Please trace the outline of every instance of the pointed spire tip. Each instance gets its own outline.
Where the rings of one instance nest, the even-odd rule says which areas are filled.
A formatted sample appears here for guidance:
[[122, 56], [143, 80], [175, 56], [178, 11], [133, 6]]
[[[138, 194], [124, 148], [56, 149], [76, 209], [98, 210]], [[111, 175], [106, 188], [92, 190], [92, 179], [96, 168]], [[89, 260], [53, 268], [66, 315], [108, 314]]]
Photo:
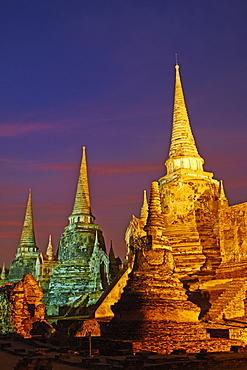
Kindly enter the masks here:
[[[166, 161], [167, 175], [177, 170], [183, 169], [198, 170], [203, 171], [203, 166], [204, 160], [200, 156], [198, 152], [193, 134], [191, 128], [188, 114], [181, 81], [179, 69], [179, 65], [177, 63], [175, 66], [176, 71], [175, 74], [175, 81], [174, 102], [173, 111], [172, 134], [170, 147], [168, 160]], [[175, 159], [184, 157], [185, 161], [179, 162]]]
[[79, 172], [79, 176], [78, 180], [76, 193], [72, 215], [79, 215], [79, 214], [83, 215], [92, 216], [93, 217], [91, 213], [90, 200], [89, 189], [88, 180], [86, 155], [85, 146], [83, 146], [82, 156], [80, 168]]
[[46, 251], [46, 255], [48, 256], [48, 260], [52, 260], [54, 256], [54, 253], [52, 243], [52, 235], [49, 235], [48, 245]]

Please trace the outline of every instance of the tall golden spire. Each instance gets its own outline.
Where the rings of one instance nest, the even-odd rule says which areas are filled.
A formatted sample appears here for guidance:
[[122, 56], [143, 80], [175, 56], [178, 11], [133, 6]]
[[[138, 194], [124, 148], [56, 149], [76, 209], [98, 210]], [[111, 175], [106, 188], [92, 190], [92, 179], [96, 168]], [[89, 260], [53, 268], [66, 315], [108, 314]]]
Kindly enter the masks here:
[[77, 189], [75, 199], [72, 215], [86, 215], [91, 216], [90, 196], [89, 194], [88, 175], [87, 171], [86, 152], [86, 148], [84, 145], [82, 148], [82, 157], [79, 176], [78, 181]]
[[199, 170], [203, 171], [203, 166], [204, 160], [200, 156], [198, 152], [192, 132], [185, 102], [182, 85], [180, 77], [179, 69], [179, 65], [176, 63], [175, 68], [176, 72], [175, 87], [174, 106], [173, 115], [172, 134], [168, 160], [166, 162], [167, 172], [168, 174], [177, 170], [184, 168], [195, 170]]
[[20, 240], [20, 247], [36, 247], [36, 244], [34, 230], [33, 219], [32, 202], [32, 198], [31, 189], [29, 189], [28, 201], [27, 204], [24, 222], [22, 230], [22, 232]]

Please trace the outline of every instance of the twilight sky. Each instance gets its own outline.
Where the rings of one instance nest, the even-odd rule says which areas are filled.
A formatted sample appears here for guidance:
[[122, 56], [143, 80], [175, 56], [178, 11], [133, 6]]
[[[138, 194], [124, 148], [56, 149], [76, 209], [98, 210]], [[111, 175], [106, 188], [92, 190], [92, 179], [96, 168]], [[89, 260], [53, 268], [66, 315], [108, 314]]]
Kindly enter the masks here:
[[72, 210], [83, 144], [87, 147], [87, 155], [92, 211], [104, 234], [108, 249], [112, 238], [116, 255], [125, 256], [124, 232], [133, 213], [139, 217], [143, 189], [150, 190], [150, 182], [158, 179], [165, 174], [164, 162], [167, 157], [170, 140], [174, 82], [174, 54], [178, 53], [181, 75], [193, 131], [200, 154], [205, 160], [204, 169], [215, 173], [215, 178], [224, 180], [226, 194], [231, 204], [247, 201], [247, 68], [247, 0], [110, 0], [1, 0], [0, 5], [0, 248], [0, 265], [13, 259], [19, 243], [29, 188], [32, 188], [36, 241], [41, 251], [45, 251], [50, 233], [55, 249]]

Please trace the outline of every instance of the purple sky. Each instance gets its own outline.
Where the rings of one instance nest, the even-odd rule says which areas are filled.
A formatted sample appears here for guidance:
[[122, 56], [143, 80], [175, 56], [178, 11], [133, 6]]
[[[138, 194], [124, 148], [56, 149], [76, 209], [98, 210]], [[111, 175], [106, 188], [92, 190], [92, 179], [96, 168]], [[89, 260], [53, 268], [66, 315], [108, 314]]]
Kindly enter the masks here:
[[143, 189], [149, 190], [151, 181], [156, 180], [165, 174], [164, 162], [167, 156], [170, 139], [174, 81], [174, 54], [178, 53], [181, 75], [192, 126], [199, 152], [205, 160], [205, 170], [215, 172], [215, 178], [224, 180], [226, 194], [231, 204], [247, 201], [247, 130], [246, 126], [247, 114], [247, 2], [240, 0], [116, 0], [35, 0], [3, 0], [0, 4], [0, 102], [0, 265], [4, 260], [8, 264], [13, 259], [19, 242], [29, 188], [33, 190], [33, 205], [36, 240], [41, 251], [45, 251], [49, 234], [53, 234], [53, 243], [55, 248], [72, 211], [81, 155], [81, 146], [86, 145], [87, 152], [92, 211], [104, 234], [108, 250], [111, 238], [117, 255], [125, 256], [124, 233], [132, 214], [139, 216]]

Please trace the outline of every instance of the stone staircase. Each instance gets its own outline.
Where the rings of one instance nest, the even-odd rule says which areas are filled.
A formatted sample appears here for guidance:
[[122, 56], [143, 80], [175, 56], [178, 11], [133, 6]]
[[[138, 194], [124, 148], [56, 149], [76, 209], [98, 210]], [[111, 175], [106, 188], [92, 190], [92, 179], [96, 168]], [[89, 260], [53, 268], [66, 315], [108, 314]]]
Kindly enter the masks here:
[[212, 305], [208, 312], [204, 317], [205, 320], [210, 321], [219, 321], [224, 317], [227, 319], [233, 318], [240, 317], [244, 316], [245, 312], [244, 307], [244, 303], [247, 287], [247, 283], [246, 279], [235, 279], [231, 281], [225, 290]]

